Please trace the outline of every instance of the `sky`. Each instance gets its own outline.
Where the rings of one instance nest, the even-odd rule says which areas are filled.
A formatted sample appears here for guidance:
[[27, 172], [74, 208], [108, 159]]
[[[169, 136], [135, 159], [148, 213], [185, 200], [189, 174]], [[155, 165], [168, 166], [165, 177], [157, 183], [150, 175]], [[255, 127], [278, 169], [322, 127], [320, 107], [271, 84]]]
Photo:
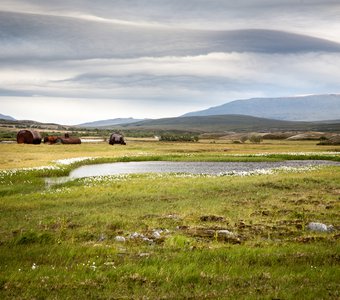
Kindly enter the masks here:
[[259, 97], [272, 97], [340, 93], [340, 0], [318, 0], [140, 0], [0, 0], [0, 113], [16, 118], [71, 125], [92, 121], [119, 118], [154, 118], [173, 117], [240, 99]]

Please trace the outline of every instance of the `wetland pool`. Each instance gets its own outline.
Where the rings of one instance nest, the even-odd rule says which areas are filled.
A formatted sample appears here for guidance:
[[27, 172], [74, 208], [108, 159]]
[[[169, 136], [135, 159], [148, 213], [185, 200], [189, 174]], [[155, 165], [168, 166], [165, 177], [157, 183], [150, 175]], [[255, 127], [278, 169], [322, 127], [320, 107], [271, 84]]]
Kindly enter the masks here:
[[318, 166], [340, 166], [340, 162], [317, 160], [288, 160], [290, 161], [270, 162], [184, 162], [162, 161], [125, 162], [110, 163], [86, 165], [77, 168], [71, 171], [68, 177], [46, 178], [46, 182], [47, 186], [63, 183], [77, 179], [82, 178], [98, 176], [103, 176], [129, 174], [158, 173], [178, 173], [214, 175], [219, 175], [235, 173], [242, 173], [253, 172], [261, 170], [269, 170], [281, 168], [302, 168]]

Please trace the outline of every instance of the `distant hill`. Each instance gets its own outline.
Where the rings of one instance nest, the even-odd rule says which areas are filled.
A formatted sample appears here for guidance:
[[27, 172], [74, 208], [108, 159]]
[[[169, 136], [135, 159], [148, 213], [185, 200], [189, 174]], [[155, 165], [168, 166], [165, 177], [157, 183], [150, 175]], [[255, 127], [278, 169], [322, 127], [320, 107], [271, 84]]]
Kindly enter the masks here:
[[17, 120], [12, 117], [7, 115], [0, 114], [0, 119], [14, 121]]
[[102, 120], [98, 121], [90, 122], [77, 125], [75, 126], [80, 127], [88, 128], [103, 127], [113, 126], [115, 125], [124, 124], [135, 123], [133, 122], [143, 121], [143, 119], [125, 118], [116, 118], [114, 119]]
[[172, 131], [172, 130], [181, 131], [188, 131], [200, 133], [209, 132], [222, 132], [226, 131], [245, 132], [260, 131], [264, 132], [283, 131], [329, 131], [340, 132], [340, 123], [336, 121], [322, 122], [305, 122], [289, 121], [268, 119], [243, 115], [214, 115], [212, 116], [193, 116], [185, 117], [167, 118], [143, 121], [134, 123], [126, 124], [114, 127], [118, 129], [135, 130]]
[[249, 115], [257, 117], [281, 120], [298, 121], [310, 121], [333, 120], [340, 118], [340, 94], [330, 94], [328, 95], [319, 95], [295, 97], [269, 98], [255, 98], [244, 100], [238, 100], [204, 110], [188, 113], [182, 116], [198, 116], [235, 114]]
[[[127, 123], [108, 126], [96, 127], [100, 129], [120, 130], [123, 132], [144, 132], [158, 134], [164, 132], [189, 133], [215, 133], [236, 132], [240, 133], [245, 132], [273, 132], [296, 131], [300, 132], [308, 131], [331, 132], [340, 132], [340, 119], [331, 121], [309, 122], [289, 121], [268, 119], [243, 115], [214, 115], [210, 116], [174, 117], [175, 118], [149, 119], [131, 123]], [[0, 126], [18, 128], [29, 128], [41, 130], [79, 130], [76, 127], [51, 123], [42, 123], [30, 120], [0, 120]]]
[[45, 123], [39, 122], [32, 120], [10, 120], [0, 119], [0, 126], [16, 128], [26, 128], [39, 129], [46, 130], [44, 129], [51, 130], [68, 130], [72, 128], [71, 126], [57, 124], [55, 123]]

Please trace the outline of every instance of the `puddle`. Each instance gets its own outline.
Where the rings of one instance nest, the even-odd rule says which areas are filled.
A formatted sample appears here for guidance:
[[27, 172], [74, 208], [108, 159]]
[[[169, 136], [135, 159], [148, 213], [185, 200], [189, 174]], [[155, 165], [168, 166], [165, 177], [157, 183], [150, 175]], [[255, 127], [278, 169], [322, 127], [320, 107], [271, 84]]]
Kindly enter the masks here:
[[84, 143], [98, 143], [103, 142], [106, 140], [99, 138], [91, 138], [93, 139], [89, 138], [81, 138], [81, 142]]
[[180, 173], [197, 174], [218, 175], [222, 173], [235, 172], [252, 172], [258, 170], [269, 170], [283, 167], [294, 168], [301, 168], [326, 165], [333, 165], [340, 166], [340, 162], [316, 160], [289, 160], [291, 161], [273, 162], [182, 162], [160, 161], [130, 162], [111, 163], [88, 165], [82, 166], [75, 169], [66, 177], [46, 178], [46, 185], [49, 186], [56, 184], [60, 184], [80, 178], [99, 176], [130, 174], [155, 173]]

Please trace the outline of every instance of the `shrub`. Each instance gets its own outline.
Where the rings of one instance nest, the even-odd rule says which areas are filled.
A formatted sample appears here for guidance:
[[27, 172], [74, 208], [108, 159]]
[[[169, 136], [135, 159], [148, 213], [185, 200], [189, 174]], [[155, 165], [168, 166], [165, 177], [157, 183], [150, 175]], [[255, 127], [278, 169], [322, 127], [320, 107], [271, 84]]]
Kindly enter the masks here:
[[251, 141], [249, 142], [256, 143], [261, 143], [262, 139], [263, 140], [262, 136], [258, 135], [251, 135], [249, 139]]
[[170, 134], [164, 134], [160, 136], [160, 141], [174, 141], [193, 142], [197, 142], [199, 138], [197, 137], [199, 136], [194, 135], [182, 134], [184, 135]]
[[241, 137], [240, 140], [243, 144], [244, 143], [248, 140], [248, 136], [245, 135]]

